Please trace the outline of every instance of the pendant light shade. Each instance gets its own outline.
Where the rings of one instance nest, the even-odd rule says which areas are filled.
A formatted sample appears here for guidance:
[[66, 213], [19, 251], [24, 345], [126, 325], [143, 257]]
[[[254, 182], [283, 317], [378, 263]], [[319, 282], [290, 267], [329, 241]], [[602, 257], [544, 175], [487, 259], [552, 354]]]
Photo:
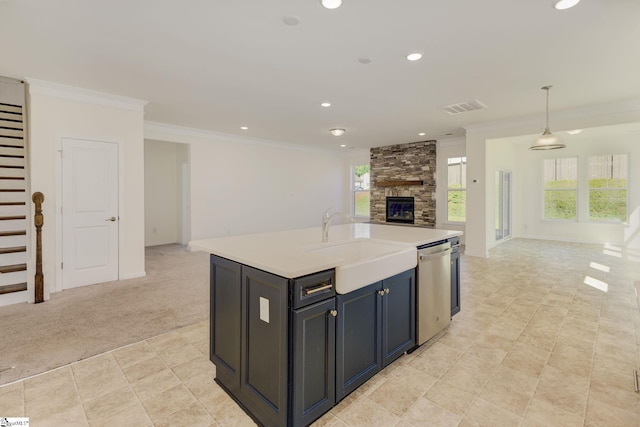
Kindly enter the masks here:
[[542, 135], [536, 139], [536, 141], [528, 148], [531, 150], [543, 150], [560, 149], [566, 147], [557, 136], [553, 135], [549, 129], [549, 118], [548, 120], [549, 112], [548, 104], [549, 96], [549, 91], [552, 86], [545, 86], [540, 89], [547, 91], [546, 98], [546, 126], [544, 131]]

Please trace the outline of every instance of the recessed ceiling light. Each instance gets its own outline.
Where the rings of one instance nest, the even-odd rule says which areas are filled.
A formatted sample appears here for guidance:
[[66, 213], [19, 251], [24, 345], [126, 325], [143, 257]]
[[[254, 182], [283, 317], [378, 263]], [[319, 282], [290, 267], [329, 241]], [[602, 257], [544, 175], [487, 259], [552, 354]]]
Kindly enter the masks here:
[[417, 135], [421, 136], [425, 136], [427, 134], [425, 132], [421, 132]]
[[568, 134], [573, 135], [577, 135], [583, 132], [583, 129], [576, 129], [572, 130], [566, 131]]
[[332, 104], [328, 102], [324, 102], [320, 104], [321, 106], [327, 108], [325, 107], [330, 107], [331, 105]]
[[559, 10], [563, 10], [568, 9], [576, 5], [581, 1], [579, 0], [553, 0], [552, 4], [555, 9]]
[[333, 128], [335, 129], [331, 129], [330, 132], [332, 135], [337, 137], [341, 136], [345, 133], [345, 129], [337, 128]]
[[345, 148], [346, 146], [346, 144], [341, 144], [340, 147]]
[[342, 0], [321, 0], [321, 2], [322, 6], [328, 9], [336, 9], [340, 7], [342, 3]]
[[369, 58], [365, 57], [362, 57], [358, 59], [358, 62], [361, 64], [369, 64], [373, 61]]
[[295, 26], [299, 24], [300, 22], [300, 18], [296, 16], [292, 15], [286, 15], [288, 16], [284, 16], [283, 19], [284, 24], [288, 25], [289, 26]]
[[243, 130], [248, 130], [248, 127], [246, 126], [241, 126], [240, 129]]
[[411, 61], [415, 61], [420, 60], [423, 56], [424, 55], [420, 52], [411, 52], [413, 53], [409, 53], [406, 57], [407, 60]]

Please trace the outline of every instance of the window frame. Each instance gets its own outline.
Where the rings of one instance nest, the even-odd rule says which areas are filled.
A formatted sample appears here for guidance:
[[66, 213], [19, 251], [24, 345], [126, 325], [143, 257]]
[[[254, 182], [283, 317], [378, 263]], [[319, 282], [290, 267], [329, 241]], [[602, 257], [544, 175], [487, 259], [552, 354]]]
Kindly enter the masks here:
[[[446, 182], [446, 202], [446, 223], [453, 224], [466, 224], [466, 218], [467, 206], [466, 202], [467, 190], [466, 181], [467, 155], [459, 155], [457, 156], [446, 157], [447, 163], [446, 162], [447, 167], [445, 172]], [[460, 191], [464, 192], [464, 220], [462, 221], [455, 220], [450, 218], [449, 201], [449, 196], [451, 191]], [[460, 169], [460, 176], [461, 188], [451, 188], [449, 180], [449, 167], [451, 159], [460, 159], [460, 163], [464, 165], [464, 172], [462, 166]]]
[[[579, 156], [568, 156], [566, 157], [556, 157], [546, 158], [542, 160], [542, 201], [541, 205], [542, 209], [541, 216], [542, 221], [557, 222], [579, 222], [580, 218], [580, 190], [579, 192], [580, 184], [580, 160]], [[548, 189], [546, 188], [545, 173], [545, 163], [550, 160], [556, 161], [561, 160], [565, 160], [567, 159], [575, 159], [575, 165], [576, 169], [575, 178], [575, 187], [569, 188], [558, 188]], [[575, 195], [575, 218], [546, 218], [546, 197], [547, 191], [573, 191]]]
[[370, 180], [368, 189], [369, 195], [369, 216], [359, 215], [356, 214], [356, 195], [357, 191], [355, 187], [355, 175], [356, 177], [355, 171], [356, 167], [363, 166], [369, 166], [369, 175], [371, 175], [371, 170], [370, 163], [368, 162], [366, 163], [355, 163], [351, 164], [349, 169], [350, 177], [350, 214], [354, 219], [361, 220], [369, 220], [371, 217], [371, 207], [370, 203], [371, 199], [371, 193]]
[[[629, 167], [630, 157], [629, 153], [608, 153], [606, 154], [591, 154], [587, 155], [586, 164], [587, 171], [586, 182], [586, 190], [587, 196], [586, 211], [588, 222], [604, 224], [628, 224], [629, 220], [630, 182], [629, 175], [630, 169]], [[604, 156], [612, 158], [617, 155], [623, 155], [625, 159], [626, 177], [625, 179], [626, 183], [626, 187], [613, 187], [609, 188], [591, 187], [591, 159], [595, 157], [600, 157]], [[625, 217], [622, 221], [610, 219], [592, 219], [591, 214], [591, 197], [592, 191], [618, 191], [623, 189], [626, 193], [625, 202]]]

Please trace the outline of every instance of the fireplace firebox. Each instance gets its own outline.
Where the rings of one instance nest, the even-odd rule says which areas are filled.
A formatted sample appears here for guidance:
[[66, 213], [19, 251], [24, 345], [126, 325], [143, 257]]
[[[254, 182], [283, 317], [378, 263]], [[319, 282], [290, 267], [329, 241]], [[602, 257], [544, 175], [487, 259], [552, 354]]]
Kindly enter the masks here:
[[386, 197], [386, 222], [401, 223], [405, 223], [414, 224], [414, 197]]

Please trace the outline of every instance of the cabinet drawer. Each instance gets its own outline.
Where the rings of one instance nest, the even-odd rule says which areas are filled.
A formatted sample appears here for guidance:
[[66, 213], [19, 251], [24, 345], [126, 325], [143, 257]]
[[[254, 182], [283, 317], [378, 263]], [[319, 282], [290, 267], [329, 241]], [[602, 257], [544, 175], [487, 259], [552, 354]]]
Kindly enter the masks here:
[[333, 269], [305, 276], [292, 280], [292, 308], [297, 309], [322, 300], [335, 296], [335, 274]]

